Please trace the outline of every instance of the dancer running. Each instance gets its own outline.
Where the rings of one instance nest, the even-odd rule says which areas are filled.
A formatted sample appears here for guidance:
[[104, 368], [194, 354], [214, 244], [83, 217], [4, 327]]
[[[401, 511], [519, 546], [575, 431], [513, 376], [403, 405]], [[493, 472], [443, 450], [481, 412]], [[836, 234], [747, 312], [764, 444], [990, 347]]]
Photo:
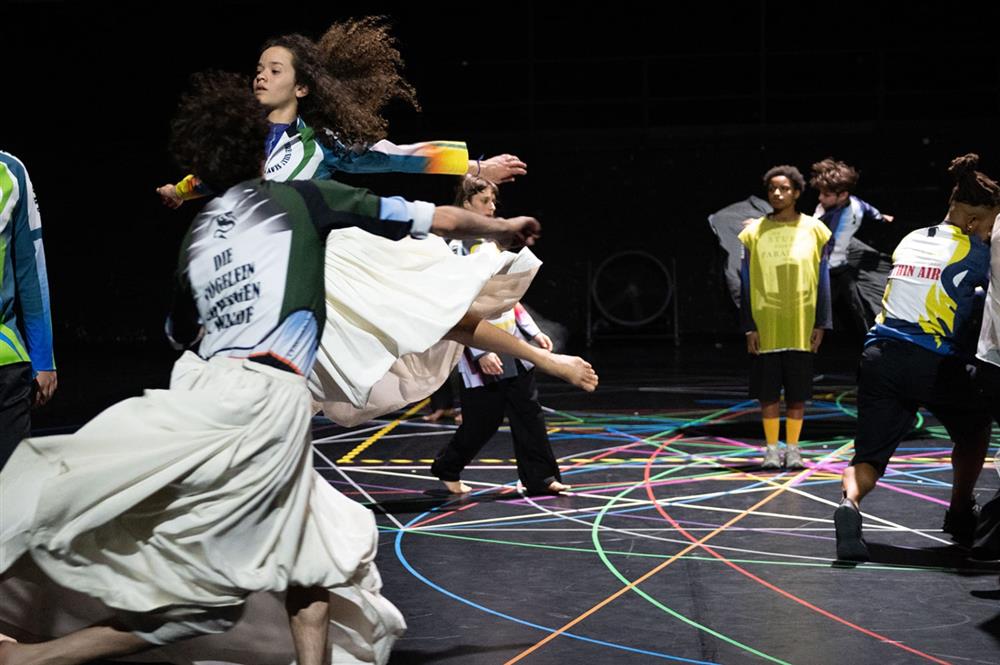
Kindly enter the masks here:
[[[325, 308], [322, 288], [323, 238], [331, 229], [356, 225], [390, 239], [433, 231], [455, 237], [493, 237], [508, 242], [532, 242], [539, 229], [535, 219], [491, 219], [464, 210], [383, 198], [333, 182], [276, 183], [260, 179], [259, 141], [268, 129], [240, 78], [215, 73], [197, 78], [196, 91], [184, 99], [174, 126], [177, 161], [203, 176], [213, 191], [222, 192], [193, 222], [181, 249], [176, 298], [168, 329], [178, 343], [198, 343], [199, 355], [187, 352], [175, 365], [169, 390], [151, 391], [107, 409], [73, 435], [24, 440], [0, 476], [0, 573], [25, 556], [57, 584], [91, 595], [115, 610], [115, 619], [39, 645], [0, 641], [0, 665], [43, 662], [78, 663], [122, 655], [208, 633], [224, 632], [237, 621], [249, 593], [287, 591], [286, 607], [299, 665], [327, 663], [331, 594], [336, 595], [337, 619], [356, 641], [379, 640], [364, 646], [384, 663], [392, 640], [402, 629], [402, 617], [379, 593], [380, 582], [373, 561], [378, 538], [371, 512], [339, 494], [313, 470], [309, 440], [311, 407], [304, 376], [315, 356]], [[517, 352], [528, 345], [468, 315], [453, 333], [461, 341]], [[585, 362], [528, 348], [526, 355], [592, 390], [598, 378]]]
[[858, 425], [854, 457], [842, 476], [843, 501], [834, 513], [838, 559], [864, 561], [870, 556], [862, 535], [861, 502], [881, 477], [901, 440], [912, 429], [918, 406], [926, 407], [944, 425], [955, 445], [952, 456], [953, 487], [942, 529], [960, 542], [970, 541], [976, 524], [975, 503], [972, 492], [982, 467], [990, 433], [990, 415], [967, 370], [978, 332], [982, 298], [976, 291], [988, 285], [990, 250], [987, 242], [1000, 207], [1000, 186], [977, 170], [978, 155], [969, 154], [953, 160], [948, 170], [955, 180], [945, 220], [941, 224], [909, 233], [896, 248], [882, 309], [869, 336], [860, 363], [858, 387]]
[[[460, 480], [460, 474], [496, 432], [506, 416], [510, 425], [519, 479], [528, 495], [557, 494], [570, 488], [561, 482], [560, 471], [548, 438], [532, 365], [509, 356], [467, 346], [459, 363], [463, 384], [461, 399], [463, 414], [461, 424], [450, 441], [436, 456], [430, 471], [443, 482], [451, 493], [462, 494], [472, 490]], [[490, 217], [495, 215], [498, 189], [496, 185], [481, 178], [465, 176], [458, 190], [456, 204], [468, 210]], [[519, 304], [490, 320], [491, 324], [524, 340], [533, 342], [546, 351], [552, 351], [552, 342], [538, 327], [523, 306]], [[471, 251], [496, 252], [496, 246], [486, 239], [472, 244]]]
[[738, 236], [745, 247], [742, 265], [741, 317], [752, 362], [749, 397], [760, 400], [766, 446], [762, 469], [778, 469], [782, 464], [778, 443], [781, 392], [783, 387], [786, 406], [786, 449], [783, 463], [790, 469], [804, 468], [798, 444], [804, 416], [805, 403], [812, 395], [813, 359], [831, 322], [826, 246], [831, 233], [818, 219], [797, 212], [796, 204], [805, 186], [804, 178], [796, 167], [784, 165], [773, 167], [764, 176], [764, 183], [773, 212], [749, 224]]

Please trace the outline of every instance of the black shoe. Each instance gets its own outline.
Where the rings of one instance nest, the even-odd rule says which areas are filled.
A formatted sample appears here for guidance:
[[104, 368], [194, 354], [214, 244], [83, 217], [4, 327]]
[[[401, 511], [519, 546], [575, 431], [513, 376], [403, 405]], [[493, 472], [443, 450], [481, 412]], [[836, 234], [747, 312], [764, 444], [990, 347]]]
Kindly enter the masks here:
[[971, 545], [973, 541], [980, 514], [980, 506], [973, 501], [970, 507], [963, 511], [946, 510], [943, 524], [942, 531], [951, 535], [954, 541], [963, 545]]
[[837, 559], [845, 561], [869, 561], [869, 553], [866, 545], [862, 537], [862, 518], [858, 507], [848, 499], [844, 499], [834, 513]]

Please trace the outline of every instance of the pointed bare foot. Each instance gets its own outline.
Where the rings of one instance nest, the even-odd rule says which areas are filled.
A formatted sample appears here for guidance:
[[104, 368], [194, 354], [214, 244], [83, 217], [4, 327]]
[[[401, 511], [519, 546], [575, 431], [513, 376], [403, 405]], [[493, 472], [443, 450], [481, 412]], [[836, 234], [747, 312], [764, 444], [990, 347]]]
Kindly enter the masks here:
[[592, 392], [598, 387], [598, 376], [592, 367], [590, 363], [579, 357], [556, 354], [549, 354], [547, 366], [543, 370], [587, 392]]
[[472, 488], [460, 481], [451, 481], [443, 480], [441, 481], [452, 494], [465, 494], [471, 492]]
[[570, 490], [572, 486], [559, 482], [561, 481], [552, 481], [548, 486], [548, 491], [555, 493], [559, 493]]

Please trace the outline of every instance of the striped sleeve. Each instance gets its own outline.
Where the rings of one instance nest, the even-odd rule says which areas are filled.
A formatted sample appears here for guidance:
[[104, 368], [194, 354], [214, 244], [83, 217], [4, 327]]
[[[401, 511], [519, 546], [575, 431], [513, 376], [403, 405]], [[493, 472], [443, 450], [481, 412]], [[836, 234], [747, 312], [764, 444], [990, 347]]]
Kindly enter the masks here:
[[515, 304], [514, 312], [517, 325], [529, 340], [536, 337], [542, 332], [525, 307], [519, 302]]
[[210, 194], [210, 191], [195, 175], [189, 174], [175, 185], [175, 191], [180, 198], [185, 201], [204, 197]]
[[13, 260], [17, 293], [23, 319], [22, 323], [29, 355], [31, 359], [33, 372], [55, 370], [49, 293], [40, 216], [32, 184], [27, 172], [23, 167], [16, 173], [22, 193], [13, 214]]
[[280, 195], [281, 187], [294, 189], [302, 198], [312, 222], [323, 237], [335, 229], [356, 226], [370, 233], [391, 239], [398, 240], [410, 235], [417, 238], [425, 237], [431, 228], [435, 207], [430, 203], [408, 201], [400, 197], [378, 197], [367, 190], [348, 186], [332, 180], [324, 181], [309, 180], [288, 182], [282, 185], [269, 183], [272, 193]]
[[387, 140], [381, 140], [366, 149], [358, 150], [353, 149], [325, 150], [324, 165], [331, 171], [341, 171], [355, 173], [396, 172], [453, 175], [464, 175], [468, 170], [468, 151], [465, 142], [449, 141], [431, 141], [412, 144], [397, 145]]

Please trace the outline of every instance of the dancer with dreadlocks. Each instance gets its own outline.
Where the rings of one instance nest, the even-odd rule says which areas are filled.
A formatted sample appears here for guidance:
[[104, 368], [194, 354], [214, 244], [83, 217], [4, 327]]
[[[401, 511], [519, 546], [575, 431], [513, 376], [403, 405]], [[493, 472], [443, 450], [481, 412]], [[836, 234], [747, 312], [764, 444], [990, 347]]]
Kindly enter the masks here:
[[883, 301], [883, 307], [869, 336], [860, 363], [858, 387], [858, 430], [855, 440], [855, 455], [842, 476], [843, 501], [834, 513], [838, 559], [865, 561], [870, 555], [862, 535], [861, 500], [874, 488], [903, 437], [912, 429], [920, 405], [931, 411], [945, 427], [953, 441], [953, 489], [942, 529], [960, 542], [969, 543], [976, 526], [976, 508], [972, 492], [984, 462], [991, 427], [988, 405], [983, 401], [967, 368], [974, 350], [982, 299], [977, 293], [990, 281], [990, 249], [987, 242], [1000, 207], [1000, 189], [992, 179], [977, 170], [978, 155], [968, 154], [953, 160], [948, 170], [955, 180], [945, 221], [936, 226], [913, 231], [902, 240], [893, 253], [893, 266]]
[[[337, 228], [360, 227], [389, 241], [432, 231], [457, 238], [490, 237], [507, 242], [533, 242], [540, 229], [534, 218], [488, 218], [463, 209], [384, 198], [331, 181], [278, 183], [260, 178], [259, 142], [268, 130], [254, 99], [236, 76], [217, 74], [198, 78], [195, 94], [186, 96], [174, 124], [174, 151], [180, 163], [198, 172], [219, 195], [195, 218], [180, 251], [175, 301], [168, 328], [176, 342], [198, 345], [198, 354], [186, 352], [175, 365], [169, 390], [152, 391], [109, 408], [73, 435], [23, 440], [0, 476], [0, 574], [23, 558], [63, 587], [85, 592], [113, 609], [115, 619], [42, 644], [18, 644], [0, 636], [0, 665], [57, 662], [69, 665], [133, 652], [231, 628], [238, 621], [247, 597], [254, 592], [287, 592], [285, 603], [299, 665], [319, 665], [331, 661], [327, 643], [331, 609], [354, 647], [372, 661], [385, 663], [393, 637], [403, 628], [400, 615], [379, 593], [380, 581], [373, 562], [378, 539], [372, 512], [339, 494], [313, 470], [309, 437], [311, 405], [304, 378], [315, 357], [325, 312], [322, 283], [324, 237]], [[472, 316], [464, 316], [449, 334], [458, 341], [517, 355], [592, 391], [598, 378], [586, 362], [538, 350]], [[400, 320], [420, 316], [420, 311], [398, 312]]]

